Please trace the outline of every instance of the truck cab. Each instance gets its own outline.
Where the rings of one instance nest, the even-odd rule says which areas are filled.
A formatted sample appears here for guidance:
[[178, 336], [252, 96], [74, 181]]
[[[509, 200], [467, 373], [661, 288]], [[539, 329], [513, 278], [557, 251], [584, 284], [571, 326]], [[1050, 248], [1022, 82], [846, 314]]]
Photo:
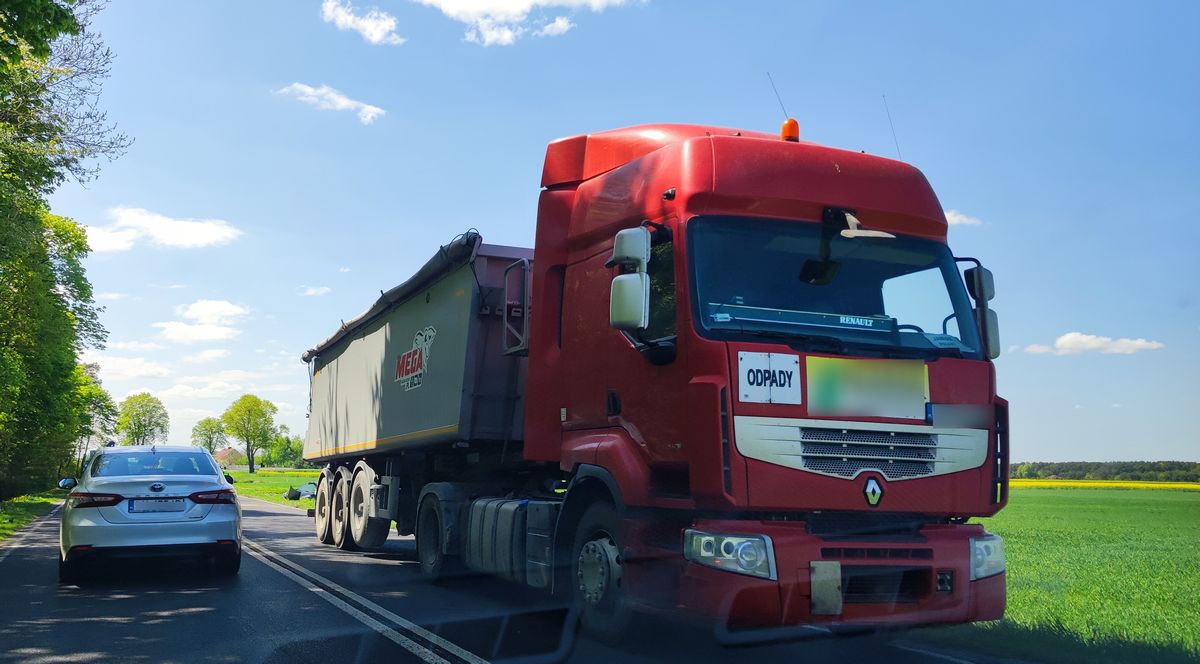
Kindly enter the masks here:
[[526, 410], [525, 458], [557, 464], [570, 478], [592, 468], [624, 515], [655, 516], [627, 522], [623, 575], [630, 600], [654, 609], [683, 608], [717, 623], [729, 638], [788, 626], [969, 621], [998, 618], [1004, 610], [1004, 575], [973, 568], [980, 553], [992, 563], [1002, 545], [966, 518], [995, 514], [1007, 501], [1007, 402], [996, 396], [993, 360], [999, 349], [991, 276], [976, 260], [955, 257], [946, 243], [947, 222], [937, 199], [921, 172], [902, 162], [758, 133], [704, 126], [649, 125], [562, 139], [547, 148], [535, 249]]

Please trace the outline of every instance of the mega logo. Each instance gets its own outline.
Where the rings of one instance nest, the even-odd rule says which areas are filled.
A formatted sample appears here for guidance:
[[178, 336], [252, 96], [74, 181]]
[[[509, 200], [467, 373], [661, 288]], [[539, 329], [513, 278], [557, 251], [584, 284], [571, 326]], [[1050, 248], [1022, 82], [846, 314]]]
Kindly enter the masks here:
[[436, 335], [436, 328], [429, 326], [417, 332], [414, 337], [412, 349], [404, 353], [397, 358], [395, 374], [395, 381], [400, 382], [406, 391], [420, 387], [423, 383], [424, 376], [430, 360], [432, 344]]

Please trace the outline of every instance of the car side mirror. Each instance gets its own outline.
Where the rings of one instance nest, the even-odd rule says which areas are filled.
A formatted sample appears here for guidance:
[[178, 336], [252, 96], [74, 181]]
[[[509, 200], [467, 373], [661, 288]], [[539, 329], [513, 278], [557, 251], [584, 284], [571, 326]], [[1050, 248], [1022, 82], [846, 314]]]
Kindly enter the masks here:
[[650, 280], [645, 272], [616, 275], [612, 282], [610, 294], [610, 325], [616, 329], [629, 332], [645, 329], [649, 323]]
[[964, 271], [964, 276], [968, 292], [974, 301], [979, 302], [988, 302], [994, 299], [995, 293], [993, 274], [988, 269], [981, 267], [973, 267]]
[[76, 479], [72, 477], [68, 477], [60, 480], [58, 484], [59, 488], [65, 490], [69, 490], [75, 487], [78, 483]]
[[234, 484], [235, 482], [234, 478], [229, 474], [224, 474], [224, 477], [226, 481], [230, 484]]

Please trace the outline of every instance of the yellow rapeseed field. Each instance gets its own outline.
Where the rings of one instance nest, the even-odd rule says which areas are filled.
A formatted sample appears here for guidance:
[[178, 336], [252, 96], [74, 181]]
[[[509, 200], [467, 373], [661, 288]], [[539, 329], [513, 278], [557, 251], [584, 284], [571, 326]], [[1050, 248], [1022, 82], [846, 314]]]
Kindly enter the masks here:
[[1099, 488], [1122, 489], [1158, 489], [1191, 490], [1200, 491], [1200, 483], [1192, 482], [1121, 481], [1117, 480], [1062, 480], [1040, 479], [1010, 479], [1010, 486], [1024, 488]]

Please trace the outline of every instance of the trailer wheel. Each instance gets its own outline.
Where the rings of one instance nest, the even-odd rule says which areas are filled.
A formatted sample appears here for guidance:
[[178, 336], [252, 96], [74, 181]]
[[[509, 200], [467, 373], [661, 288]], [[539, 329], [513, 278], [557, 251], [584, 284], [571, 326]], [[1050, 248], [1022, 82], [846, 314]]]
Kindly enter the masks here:
[[593, 638], [608, 643], [618, 642], [626, 633], [631, 621], [632, 611], [626, 599], [622, 584], [622, 558], [623, 538], [620, 519], [614, 507], [602, 501], [589, 507], [580, 518], [572, 549], [572, 575], [573, 601], [578, 610], [584, 631]]
[[349, 530], [349, 486], [343, 474], [339, 473], [334, 480], [330, 512], [331, 514], [332, 542], [338, 549], [347, 550], [354, 550], [354, 542]]
[[351, 487], [350, 500], [349, 523], [352, 538], [358, 547], [370, 549], [381, 547], [387, 538], [390, 523], [389, 519], [368, 516], [368, 512], [372, 480], [371, 473], [361, 470], [354, 475]]
[[328, 477], [323, 476], [318, 480], [315, 500], [314, 517], [316, 536], [319, 542], [326, 544], [332, 543], [331, 515], [331, 483]]
[[416, 542], [421, 574], [427, 579], [435, 582], [449, 577], [457, 568], [457, 559], [444, 554], [443, 538], [446, 533], [442, 523], [442, 512], [440, 502], [436, 495], [427, 495], [419, 506], [416, 523]]

